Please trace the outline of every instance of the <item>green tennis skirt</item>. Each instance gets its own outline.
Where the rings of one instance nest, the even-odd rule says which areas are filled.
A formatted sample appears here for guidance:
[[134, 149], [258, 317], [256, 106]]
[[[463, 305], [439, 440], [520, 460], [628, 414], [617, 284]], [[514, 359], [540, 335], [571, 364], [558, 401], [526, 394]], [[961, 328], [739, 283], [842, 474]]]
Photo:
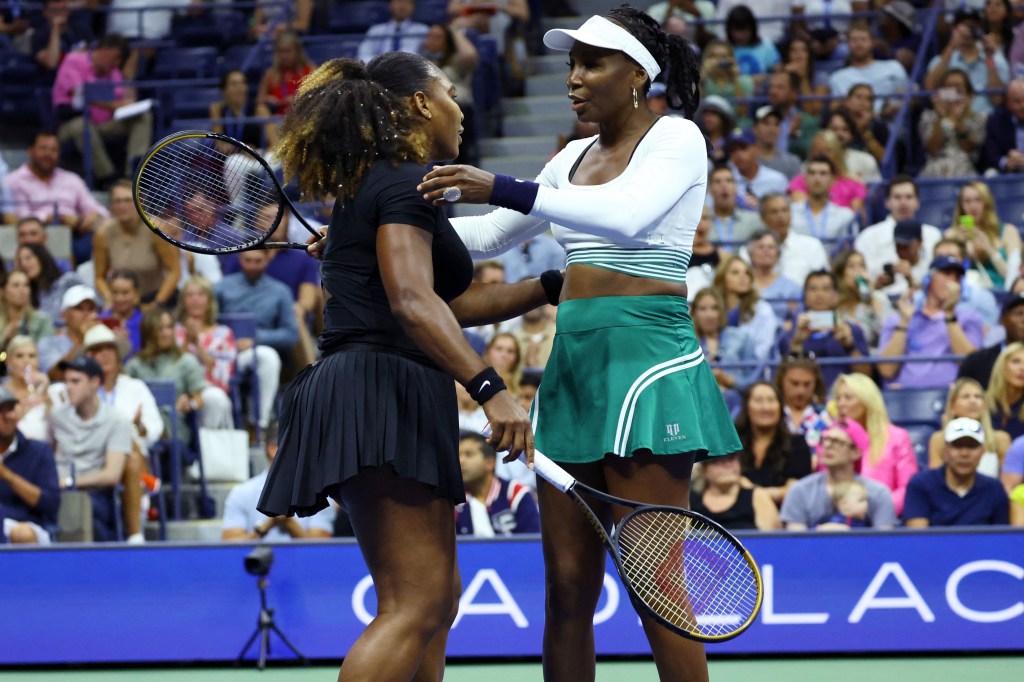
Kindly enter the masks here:
[[537, 449], [558, 463], [581, 463], [602, 460], [608, 453], [625, 457], [643, 449], [658, 455], [694, 453], [697, 461], [741, 450], [737, 433], [714, 376], [704, 357], [695, 335], [686, 300], [675, 296], [643, 296], [635, 297], [605, 297], [564, 301], [558, 306], [556, 336], [539, 390], [531, 410]]

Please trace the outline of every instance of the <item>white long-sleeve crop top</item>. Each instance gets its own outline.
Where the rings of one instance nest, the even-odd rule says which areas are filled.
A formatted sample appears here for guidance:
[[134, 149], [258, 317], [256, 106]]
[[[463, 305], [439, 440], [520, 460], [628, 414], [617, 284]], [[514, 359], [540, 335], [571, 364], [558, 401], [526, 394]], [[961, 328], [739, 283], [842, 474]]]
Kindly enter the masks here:
[[701, 216], [706, 194], [707, 156], [705, 139], [693, 122], [682, 118], [661, 117], [639, 143], [623, 173], [605, 184], [585, 186], [575, 185], [569, 180], [573, 167], [596, 138], [574, 141], [549, 161], [535, 181], [541, 186], [529, 216], [509, 209], [497, 209], [485, 215], [452, 219], [452, 224], [474, 257], [491, 257], [504, 252], [516, 244], [545, 232], [550, 227], [555, 238], [567, 250], [567, 264], [583, 263], [638, 276], [685, 282], [695, 231]]

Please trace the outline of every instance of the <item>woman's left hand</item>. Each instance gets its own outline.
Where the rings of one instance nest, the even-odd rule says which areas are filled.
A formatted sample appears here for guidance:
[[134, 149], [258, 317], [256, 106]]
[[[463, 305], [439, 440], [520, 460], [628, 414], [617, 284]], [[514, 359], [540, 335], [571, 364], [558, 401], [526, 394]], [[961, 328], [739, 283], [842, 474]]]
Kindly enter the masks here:
[[176, 408], [179, 413], [186, 414], [192, 411], [192, 407], [190, 397], [188, 394], [180, 394], [176, 403]]
[[[422, 183], [417, 186], [417, 191], [422, 192], [425, 199], [437, 206], [454, 203], [485, 204], [489, 203], [494, 184], [495, 175], [468, 165], [449, 165], [447, 166], [436, 166], [424, 176]], [[457, 187], [461, 193], [460, 198], [455, 202], [444, 201], [443, 194], [444, 190], [451, 187]]]

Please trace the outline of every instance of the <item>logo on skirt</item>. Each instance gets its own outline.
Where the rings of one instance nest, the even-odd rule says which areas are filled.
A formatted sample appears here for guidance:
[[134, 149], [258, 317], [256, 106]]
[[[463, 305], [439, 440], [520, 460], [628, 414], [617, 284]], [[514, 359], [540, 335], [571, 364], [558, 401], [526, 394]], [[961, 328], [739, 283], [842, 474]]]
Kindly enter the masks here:
[[666, 431], [668, 435], [663, 440], [663, 442], [669, 442], [683, 440], [687, 437], [684, 435], [679, 435], [680, 427], [678, 423], [674, 423], [672, 424], [666, 424]]

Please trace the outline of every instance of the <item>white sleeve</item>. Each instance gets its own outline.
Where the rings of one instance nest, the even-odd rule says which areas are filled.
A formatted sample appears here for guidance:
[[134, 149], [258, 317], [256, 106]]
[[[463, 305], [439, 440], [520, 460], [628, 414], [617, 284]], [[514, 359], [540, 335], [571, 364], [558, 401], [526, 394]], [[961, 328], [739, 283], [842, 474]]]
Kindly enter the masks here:
[[691, 121], [673, 118], [683, 125], [658, 125], [647, 134], [654, 136], [644, 142], [652, 149], [638, 163], [637, 169], [626, 182], [615, 186], [614, 191], [594, 192], [593, 187], [579, 188], [570, 185], [557, 188], [542, 185], [530, 214], [582, 233], [612, 239], [623, 236], [632, 237], [667, 214], [689, 188], [703, 181], [707, 171], [707, 150], [705, 138]]
[[154, 396], [144, 382], [140, 382], [141, 384], [139, 399], [141, 405], [142, 411], [141, 415], [142, 423], [146, 430], [146, 435], [143, 440], [147, 449], [155, 444], [163, 436], [164, 424], [161, 413], [156, 403]]

